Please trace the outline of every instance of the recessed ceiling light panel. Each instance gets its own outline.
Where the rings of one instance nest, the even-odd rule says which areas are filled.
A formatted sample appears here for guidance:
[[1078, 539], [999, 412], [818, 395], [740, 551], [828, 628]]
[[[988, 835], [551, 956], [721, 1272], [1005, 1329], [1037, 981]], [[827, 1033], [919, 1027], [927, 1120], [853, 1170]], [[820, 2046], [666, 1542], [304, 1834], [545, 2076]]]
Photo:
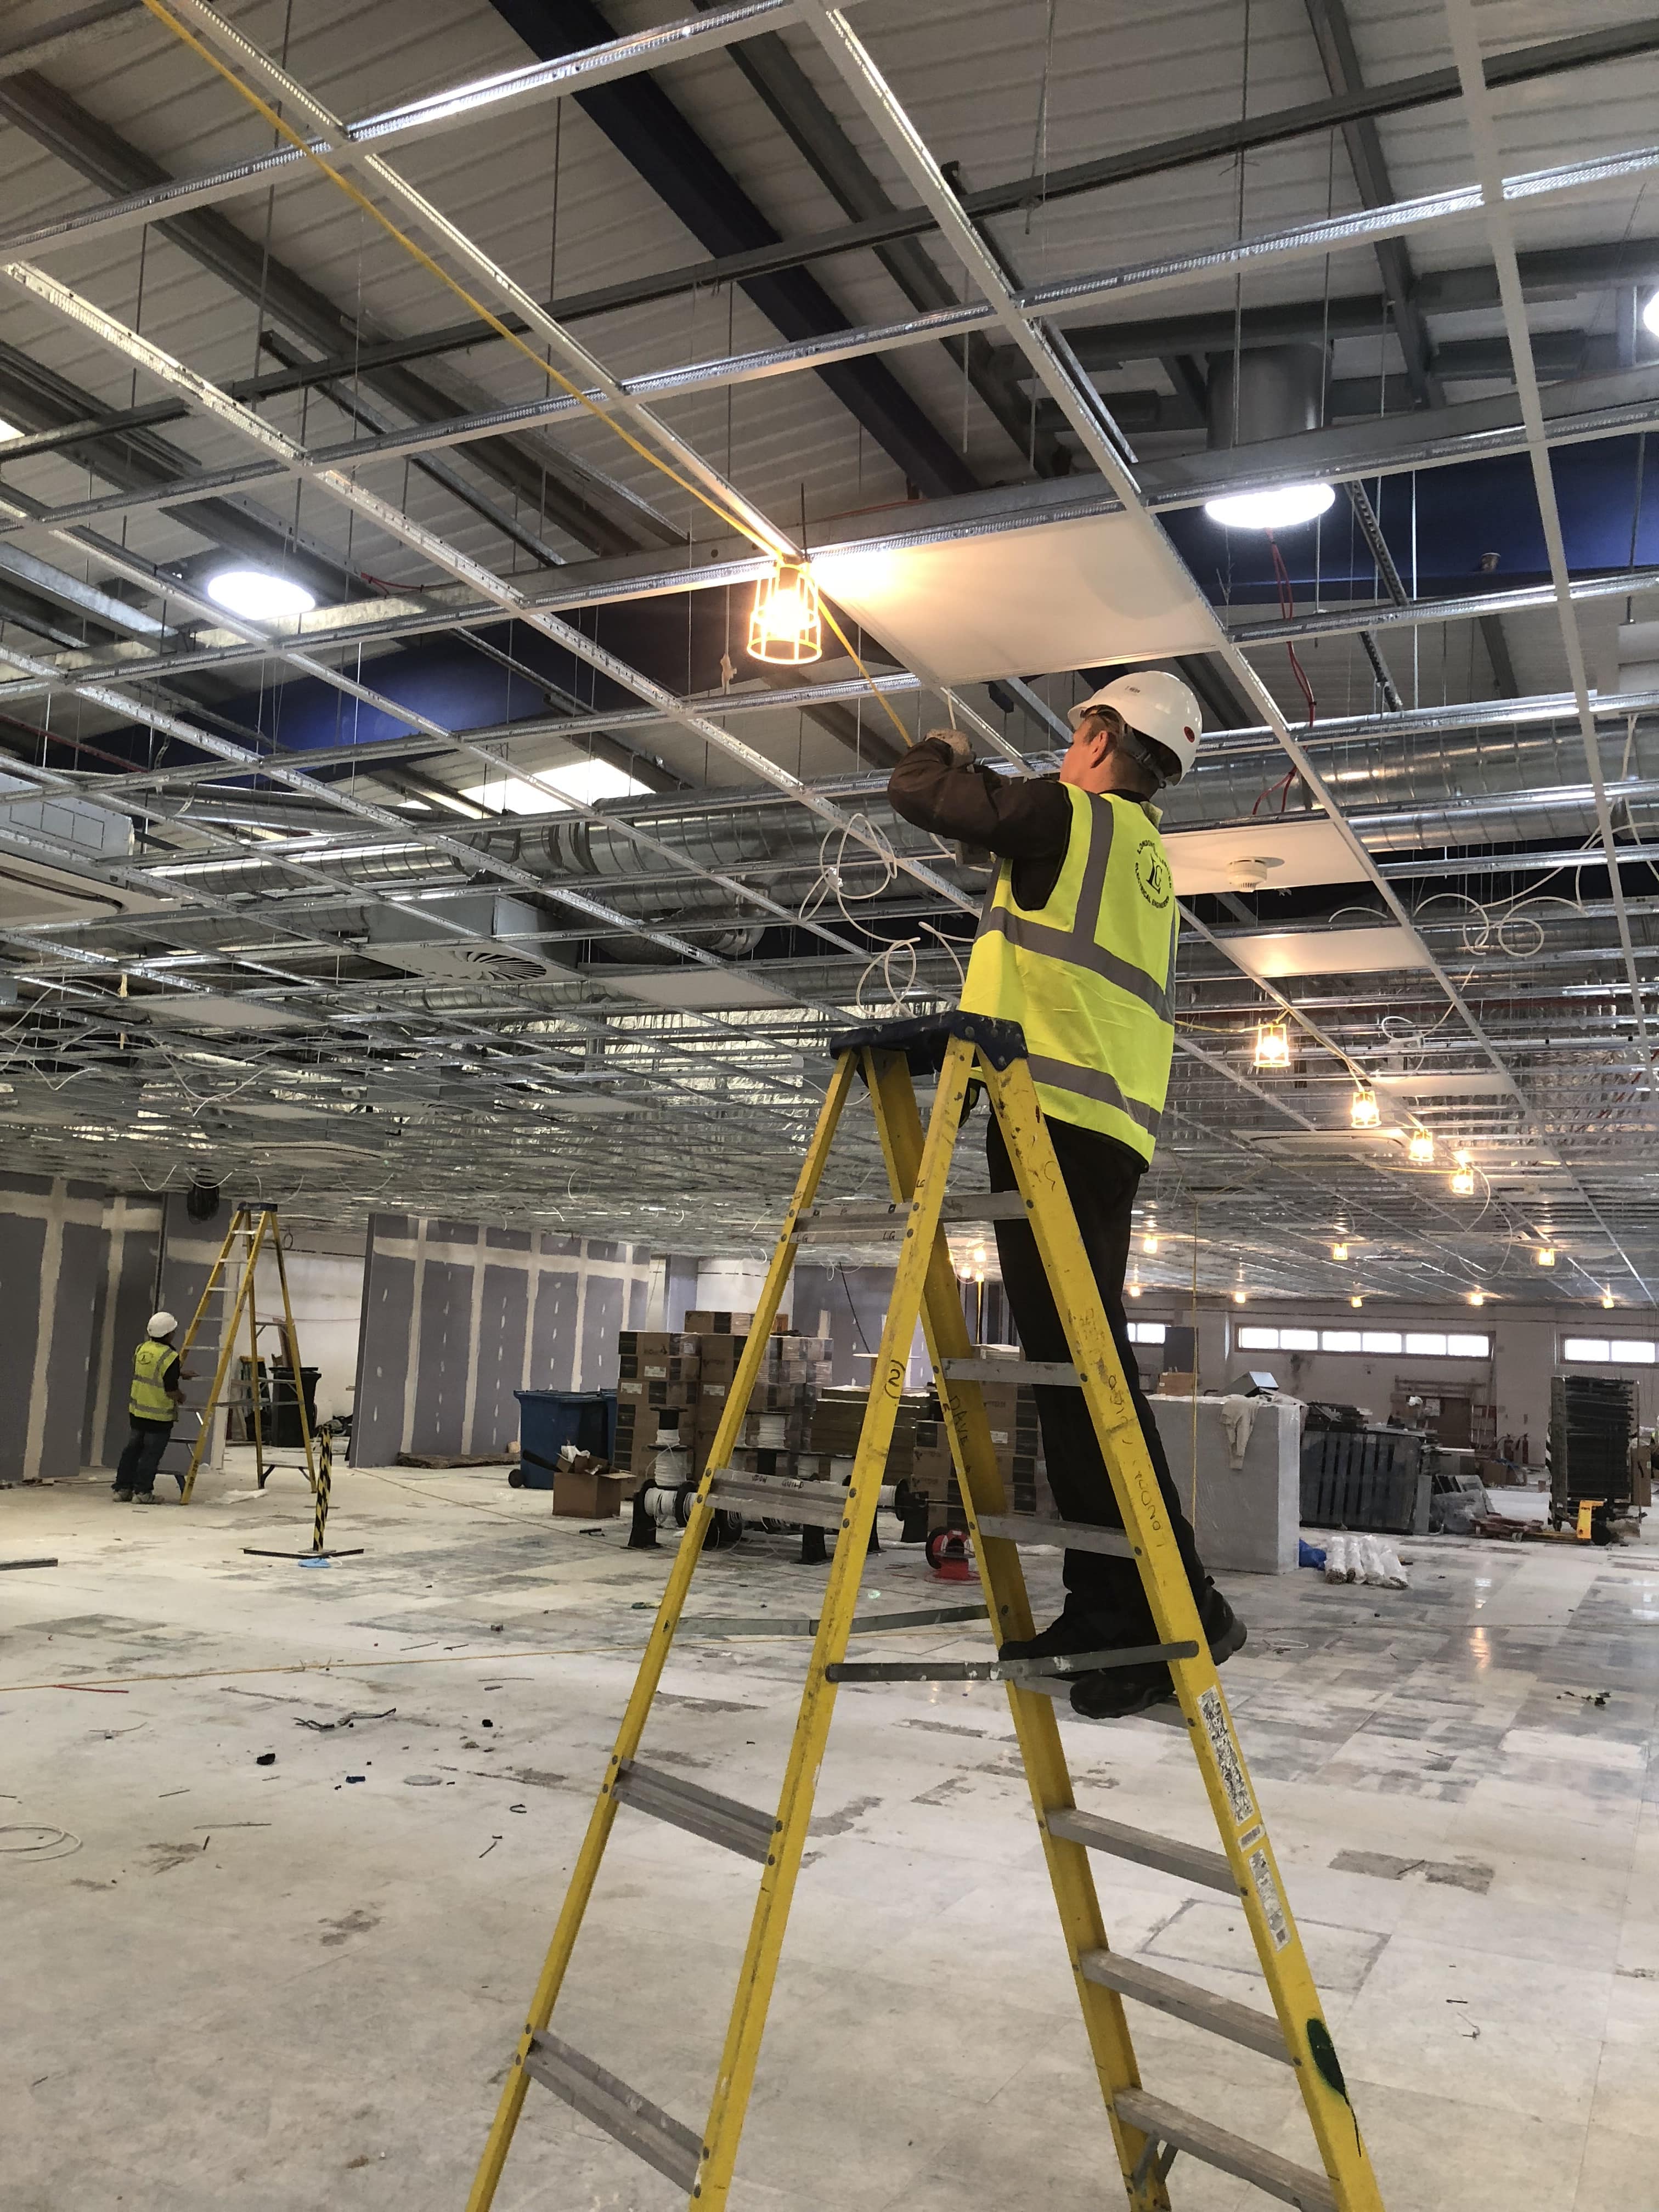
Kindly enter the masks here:
[[266, 621], [290, 617], [312, 611], [318, 604], [314, 594], [296, 580], [249, 568], [228, 568], [216, 572], [206, 580], [206, 596], [231, 613], [251, 621]]

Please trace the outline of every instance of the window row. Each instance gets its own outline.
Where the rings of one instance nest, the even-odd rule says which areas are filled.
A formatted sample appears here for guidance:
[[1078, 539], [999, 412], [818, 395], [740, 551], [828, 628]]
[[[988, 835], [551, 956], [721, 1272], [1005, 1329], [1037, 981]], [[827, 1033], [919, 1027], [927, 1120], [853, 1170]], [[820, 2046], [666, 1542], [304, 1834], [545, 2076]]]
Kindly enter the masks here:
[[1565, 1337], [1562, 1344], [1562, 1358], [1566, 1363], [1654, 1365], [1659, 1347], [1652, 1339], [1611, 1339]]
[[1486, 1334], [1243, 1325], [1236, 1330], [1235, 1345], [1239, 1351], [1313, 1352], [1433, 1358], [1483, 1358], [1490, 1356], [1492, 1340]]
[[1131, 1321], [1128, 1325], [1129, 1341], [1135, 1345], [1163, 1346], [1167, 1337], [1167, 1326], [1161, 1322]]

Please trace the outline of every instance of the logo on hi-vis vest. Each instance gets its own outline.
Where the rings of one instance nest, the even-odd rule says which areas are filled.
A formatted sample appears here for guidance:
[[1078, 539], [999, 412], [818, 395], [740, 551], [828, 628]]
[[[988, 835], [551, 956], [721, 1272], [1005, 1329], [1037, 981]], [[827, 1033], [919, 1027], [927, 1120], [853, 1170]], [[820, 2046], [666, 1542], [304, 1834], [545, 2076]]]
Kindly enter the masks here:
[[1136, 878], [1143, 896], [1156, 908], [1162, 909], [1169, 904], [1171, 890], [1171, 876], [1165, 859], [1155, 839], [1146, 838], [1142, 841], [1138, 849], [1135, 862]]

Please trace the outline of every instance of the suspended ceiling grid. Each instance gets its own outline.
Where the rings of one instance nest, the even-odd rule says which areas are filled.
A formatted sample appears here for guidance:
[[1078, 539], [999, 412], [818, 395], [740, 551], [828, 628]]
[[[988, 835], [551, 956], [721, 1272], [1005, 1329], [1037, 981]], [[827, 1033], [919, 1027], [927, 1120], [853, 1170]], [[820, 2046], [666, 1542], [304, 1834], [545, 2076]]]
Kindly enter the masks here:
[[[787, 1183], [822, 1090], [824, 1036], [857, 1001], [924, 1006], [954, 991], [953, 961], [982, 881], [890, 817], [880, 794], [897, 733], [844, 660], [819, 664], [803, 706], [741, 656], [754, 549], [589, 419], [428, 446], [442, 472], [365, 456], [358, 480], [533, 596], [588, 599], [587, 629], [775, 765], [781, 791], [690, 727], [543, 655], [445, 570], [307, 483], [252, 481], [249, 441], [194, 404], [152, 429], [141, 474], [116, 431], [3, 464], [23, 512], [8, 538], [0, 702], [21, 797], [8, 806], [9, 904], [3, 1112], [28, 1164], [136, 1188], [208, 1176], [336, 1213], [374, 1205], [506, 1214], [694, 1249], [750, 1249]], [[1407, 605], [1352, 556], [1343, 502], [1291, 552], [1304, 624], [1316, 592], [1351, 627], [1301, 640], [1317, 702], [1308, 754], [1370, 854], [1288, 913], [1269, 887], [1195, 897], [1182, 969], [1182, 1048], [1147, 1210], [1167, 1231], [1142, 1279], [1188, 1276], [1176, 1225], [1197, 1209], [1200, 1280], [1328, 1294], [1649, 1297], [1659, 1231], [1646, 1164], [1653, 1115], [1620, 929], [1645, 981], [1659, 882], [1645, 859], [1599, 868], [1558, 615], [1546, 605], [1421, 620], [1400, 512], [1382, 509]], [[616, 374], [698, 369], [701, 391], [660, 399], [660, 416], [784, 530], [817, 547], [946, 540], [1115, 503], [1030, 367], [993, 330], [969, 377], [936, 339], [891, 345], [915, 303], [867, 248], [811, 264], [858, 357], [885, 363], [921, 429], [884, 438], [804, 366], [742, 289], [708, 283], [571, 323]], [[1330, 6], [1255, 7], [1247, 74], [1237, 9], [1057, 10], [1041, 143], [1042, 9], [866, 5], [852, 18], [902, 106], [967, 190], [1114, 154], [1324, 97]], [[559, 301], [702, 261], [706, 250], [620, 148], [570, 99], [557, 119], [549, 100], [388, 149], [392, 162], [538, 296]], [[0, 83], [0, 176], [12, 239], [119, 190], [75, 161], [76, 113], [175, 173], [202, 173], [266, 147], [269, 130], [147, 12], [117, 8]], [[1374, 300], [1375, 331], [1337, 339], [1333, 383], [1406, 370], [1370, 244], [1334, 236], [1328, 256], [1224, 264], [1054, 316], [1106, 393], [1154, 397], [1133, 468], [1154, 505], [1299, 465], [1298, 453], [1206, 454], [1202, 422], [1180, 420], [1194, 328], [1219, 316]], [[1514, 205], [1546, 403], [1608, 434], [1640, 431], [1659, 386], [1633, 308], [1659, 276], [1638, 167]], [[1409, 234], [1410, 268], [1425, 307], [1435, 397], [1299, 442], [1319, 469], [1342, 441], [1376, 497], [1407, 471], [1431, 516], [1514, 389], [1484, 216], [1470, 210]], [[784, 238], [834, 228], [854, 190], [915, 203], [893, 153], [808, 26], [778, 15], [751, 52], [814, 90], [835, 124], [836, 194], [725, 48], [661, 69], [656, 80]], [[332, 356], [322, 341], [153, 225], [10, 247], [222, 386]], [[526, 23], [549, 52], [594, 43], [586, 8], [321, 9], [295, 0], [288, 64], [322, 100], [360, 115], [527, 61]], [[1242, 216], [1238, 161], [1223, 146], [1209, 160], [988, 216], [983, 229], [1025, 284], [1228, 246]], [[338, 746], [309, 747], [301, 789], [192, 748], [186, 727], [267, 754], [290, 660], [204, 615], [198, 587], [236, 514], [295, 569], [335, 580], [302, 642], [345, 684]], [[269, 256], [370, 340], [442, 329], [467, 311], [320, 179], [286, 173], [269, 198]], [[254, 398], [264, 419], [315, 448], [542, 398], [532, 364], [493, 339], [418, 361], [427, 404], [354, 371]], [[1207, 656], [1212, 741], [1169, 826], [1241, 825], [1310, 806], [1262, 707], [1304, 713], [1278, 636], [1250, 647], [1261, 699]], [[1508, 173], [1642, 148], [1659, 31], [1616, 60], [1494, 94]], [[0, 413], [27, 434], [58, 428], [71, 390], [90, 416], [173, 397], [115, 344], [7, 287]], [[1364, 197], [1344, 139], [1325, 129], [1248, 154], [1241, 184], [1246, 235], [1351, 213]], [[1389, 922], [1383, 884], [1409, 908], [1428, 967], [1255, 979], [1240, 932]], [[1018, 688], [963, 682], [957, 707], [987, 750], [1042, 769], [1080, 673], [1034, 661]], [[589, 819], [488, 815], [465, 792], [594, 756], [648, 787]], [[1395, 198], [1470, 181], [1466, 121], [1455, 100], [1376, 122]], [[1347, 21], [1364, 77], [1382, 82], [1450, 62], [1439, 11], [1354, 7]], [[1620, 839], [1650, 847], [1651, 702], [1600, 724]], [[1278, 612], [1212, 532], [1191, 566], [1245, 635]], [[1581, 611], [1593, 683], [1619, 690], [1618, 622], [1652, 611], [1637, 578]], [[1486, 57], [1583, 33], [1577, 9], [1480, 10]], [[876, 637], [870, 664], [911, 731], [947, 709]], [[1542, 566], [1511, 498], [1492, 509], [1498, 591]], [[497, 716], [419, 653], [435, 643], [509, 685]], [[1286, 1005], [1297, 1039], [1288, 1074], [1253, 1068], [1256, 1023]], [[944, 301], [974, 300], [963, 266], [934, 229], [922, 238]], [[13, 52], [88, 13], [39, 7], [8, 15]], [[1347, 1127], [1355, 1073], [1379, 1083], [1381, 1133]], [[264, 194], [216, 207], [264, 255]], [[222, 11], [267, 50], [282, 43], [283, 9]], [[568, 528], [543, 475], [573, 481], [601, 519]], [[243, 472], [222, 508], [186, 495], [199, 469]], [[1385, 699], [1355, 623], [1369, 611], [1399, 704]], [[1479, 1162], [1473, 1201], [1446, 1188], [1454, 1146]], [[643, 6], [609, 13], [618, 36], [673, 20]], [[1584, 256], [1583, 282], [1527, 258], [1560, 246]], [[1436, 1166], [1407, 1166], [1410, 1128], [1435, 1133]], [[848, 1153], [848, 1184], [879, 1179], [867, 1139]], [[848, 912], [823, 893], [825, 834]], [[117, 921], [110, 899], [171, 901]]]

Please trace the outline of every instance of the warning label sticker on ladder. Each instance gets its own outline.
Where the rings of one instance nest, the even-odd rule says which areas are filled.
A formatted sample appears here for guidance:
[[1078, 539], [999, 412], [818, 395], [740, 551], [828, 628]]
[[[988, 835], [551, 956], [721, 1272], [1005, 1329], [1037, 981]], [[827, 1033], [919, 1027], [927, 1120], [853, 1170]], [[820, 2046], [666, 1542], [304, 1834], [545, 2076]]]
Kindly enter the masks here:
[[1265, 1849], [1258, 1849], [1250, 1854], [1248, 1863], [1264, 1916], [1277, 1950], [1284, 1949], [1290, 1941], [1290, 1928], [1285, 1910]]
[[1218, 1690], [1212, 1689], [1201, 1693], [1197, 1703], [1236, 1824], [1241, 1826], [1255, 1819], [1255, 1809]]

